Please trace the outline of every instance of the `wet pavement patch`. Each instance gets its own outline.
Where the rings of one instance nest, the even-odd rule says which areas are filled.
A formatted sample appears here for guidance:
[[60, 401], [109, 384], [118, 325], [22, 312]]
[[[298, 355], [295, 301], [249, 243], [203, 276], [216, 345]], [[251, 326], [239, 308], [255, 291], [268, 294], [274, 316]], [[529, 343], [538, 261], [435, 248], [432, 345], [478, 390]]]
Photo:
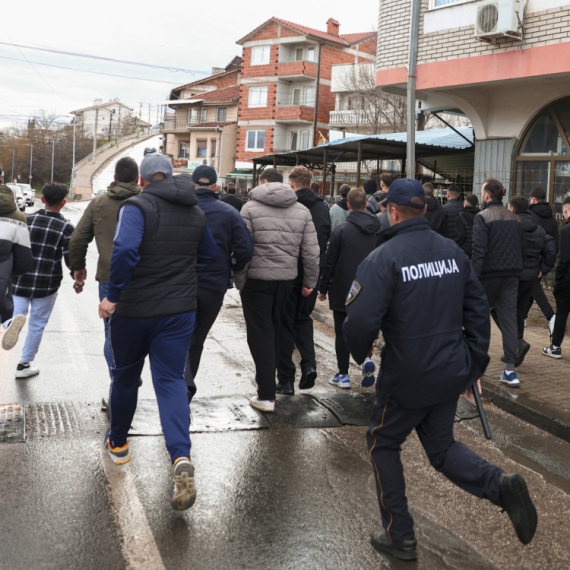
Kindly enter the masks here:
[[106, 425], [105, 418], [101, 413], [98, 405], [84, 402], [63, 401], [62, 402], [37, 403], [26, 406], [26, 427], [27, 437], [34, 439], [53, 436], [76, 437], [90, 436], [103, 433]]
[[24, 410], [20, 405], [15, 404], [11, 405], [4, 405], [0, 406], [0, 442], [9, 443], [20, 443], [25, 441], [25, 415]]
[[373, 407], [373, 401], [364, 394], [356, 393], [352, 394], [315, 395], [314, 397], [318, 402], [333, 413], [343, 425], [366, 426], [369, 424]]
[[341, 427], [341, 423], [330, 410], [321, 404], [314, 397], [307, 395], [301, 395], [297, 396], [278, 396], [275, 407], [275, 413], [264, 414], [272, 428], [276, 429], [291, 428], [308, 428]]

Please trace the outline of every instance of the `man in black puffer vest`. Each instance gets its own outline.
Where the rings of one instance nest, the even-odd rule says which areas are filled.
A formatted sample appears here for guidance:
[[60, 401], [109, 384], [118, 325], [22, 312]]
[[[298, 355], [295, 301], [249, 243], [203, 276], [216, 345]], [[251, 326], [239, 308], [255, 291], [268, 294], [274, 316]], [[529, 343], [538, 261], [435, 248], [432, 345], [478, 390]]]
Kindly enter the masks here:
[[112, 380], [109, 399], [111, 426], [106, 435], [104, 445], [115, 464], [125, 464], [131, 459], [127, 437], [136, 408], [139, 381], [146, 356], [150, 357], [152, 374], [166, 445], [172, 461], [175, 487], [170, 503], [175, 510], [185, 510], [195, 502], [194, 468], [190, 460], [189, 411], [184, 369], [195, 321], [197, 289], [196, 262], [213, 262], [217, 256], [216, 244], [206, 225], [205, 216], [197, 206], [197, 199], [188, 175], [173, 177], [171, 160], [166, 156], [154, 153], [144, 157], [140, 170], [143, 192], [124, 201], [120, 209], [114, 243], [107, 297], [100, 304], [99, 313], [102, 318], [109, 318], [109, 337], [113, 362], [111, 373]]
[[[281, 322], [280, 339], [280, 352], [278, 356], [278, 362], [277, 373], [279, 381], [276, 388], [277, 393], [294, 395], [295, 365], [292, 359], [293, 352], [295, 345], [301, 354], [301, 379], [299, 385], [299, 389], [308, 389], [313, 387], [317, 376], [313, 331], [313, 321], [310, 315], [314, 308], [318, 292], [317, 287], [306, 297], [302, 295], [303, 283], [303, 269], [302, 254], [298, 260], [298, 273], [293, 290], [287, 301]], [[295, 190], [298, 202], [309, 209], [316, 232], [320, 251], [319, 276], [322, 272], [327, 245], [331, 232], [331, 221], [328, 207], [324, 201], [323, 197], [314, 193], [310, 188], [312, 173], [305, 166], [298, 166], [293, 168], [289, 176], [290, 185]]]
[[459, 200], [460, 194], [459, 188], [455, 185], [451, 184], [447, 190], [447, 198], [448, 202], [444, 205], [445, 214], [445, 218], [442, 225], [442, 230], [441, 232], [444, 237], [455, 240], [456, 236], [456, 219], [459, 213], [463, 211], [463, 206]]
[[480, 212], [478, 205], [478, 198], [473, 194], [469, 194], [465, 196], [464, 206], [464, 210], [457, 215], [456, 222], [456, 236], [455, 241], [467, 255], [471, 258], [472, 250], [472, 243], [474, 219], [476, 215]]

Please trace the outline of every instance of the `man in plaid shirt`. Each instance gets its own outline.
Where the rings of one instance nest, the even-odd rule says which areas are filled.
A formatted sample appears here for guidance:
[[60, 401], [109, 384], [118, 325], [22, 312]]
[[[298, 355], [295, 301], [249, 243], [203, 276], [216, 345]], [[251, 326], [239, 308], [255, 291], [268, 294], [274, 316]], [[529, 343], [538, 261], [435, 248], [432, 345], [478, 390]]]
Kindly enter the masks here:
[[22, 314], [26, 315], [30, 309], [28, 331], [20, 363], [17, 365], [16, 378], [27, 378], [39, 374], [39, 369], [31, 365], [37, 353], [46, 326], [49, 320], [63, 276], [61, 257], [70, 268], [68, 251], [69, 241], [75, 227], [59, 213], [65, 204], [68, 188], [64, 184], [52, 182], [42, 188], [42, 198], [45, 208], [27, 216], [33, 259], [33, 269], [15, 280], [13, 289], [14, 307], [14, 315]]

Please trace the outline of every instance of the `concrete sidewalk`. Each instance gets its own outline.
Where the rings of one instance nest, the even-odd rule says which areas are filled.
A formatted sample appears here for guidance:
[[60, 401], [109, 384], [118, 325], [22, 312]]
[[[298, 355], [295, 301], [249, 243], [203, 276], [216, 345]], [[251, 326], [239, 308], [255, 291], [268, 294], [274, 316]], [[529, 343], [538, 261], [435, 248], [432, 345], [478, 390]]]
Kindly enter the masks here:
[[[500, 384], [498, 380], [504, 369], [500, 358], [503, 354], [501, 333], [492, 321], [492, 334], [490, 351], [491, 361], [482, 380], [484, 397], [491, 400], [498, 407], [566, 441], [570, 441], [570, 376], [568, 370], [568, 362], [570, 351], [566, 355], [563, 347], [563, 358], [558, 360], [543, 356], [542, 349], [550, 344], [548, 328], [541, 326], [528, 326], [525, 331], [525, 340], [531, 344], [531, 348], [523, 363], [517, 370], [521, 383], [520, 388], [514, 389]], [[314, 319], [333, 328], [332, 313], [328, 307], [328, 301], [322, 302], [318, 301], [312, 315]]]

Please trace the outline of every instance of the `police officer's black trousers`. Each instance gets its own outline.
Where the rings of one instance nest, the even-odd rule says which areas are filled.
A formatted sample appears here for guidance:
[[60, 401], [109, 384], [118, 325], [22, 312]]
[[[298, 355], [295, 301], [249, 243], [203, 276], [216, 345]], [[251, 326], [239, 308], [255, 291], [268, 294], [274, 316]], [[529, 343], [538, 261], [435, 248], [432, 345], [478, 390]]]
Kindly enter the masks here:
[[458, 398], [421, 409], [405, 409], [398, 406], [392, 397], [385, 403], [376, 400], [372, 417], [367, 434], [368, 449], [373, 466], [383, 526], [391, 540], [395, 542], [414, 539], [413, 520], [408, 510], [403, 469], [400, 456], [401, 445], [414, 428], [416, 431], [432, 466], [461, 488], [478, 497], [487, 499], [498, 505], [500, 498], [498, 478], [503, 471], [490, 463], [453, 438], [453, 427]]
[[295, 281], [295, 285], [287, 301], [282, 315], [280, 335], [280, 345], [278, 365], [278, 378], [280, 382], [294, 381], [296, 369], [292, 359], [294, 347], [298, 349], [301, 356], [300, 364], [302, 373], [310, 369], [316, 369], [316, 360], [314, 344], [313, 321], [310, 315], [314, 309], [318, 292], [316, 287], [308, 297], [302, 296], [302, 277], [298, 277]]
[[196, 322], [188, 355], [184, 375], [189, 391], [192, 397], [196, 392], [195, 377], [199, 367], [201, 356], [206, 338], [217, 317], [222, 306], [225, 293], [222, 293], [208, 289], [198, 287], [197, 299]]
[[342, 326], [346, 317], [346, 312], [342, 311], [333, 311], [335, 334], [335, 350], [337, 359], [338, 371], [343, 375], [347, 375], [349, 371], [350, 357], [350, 352], [347, 346], [342, 333]]

